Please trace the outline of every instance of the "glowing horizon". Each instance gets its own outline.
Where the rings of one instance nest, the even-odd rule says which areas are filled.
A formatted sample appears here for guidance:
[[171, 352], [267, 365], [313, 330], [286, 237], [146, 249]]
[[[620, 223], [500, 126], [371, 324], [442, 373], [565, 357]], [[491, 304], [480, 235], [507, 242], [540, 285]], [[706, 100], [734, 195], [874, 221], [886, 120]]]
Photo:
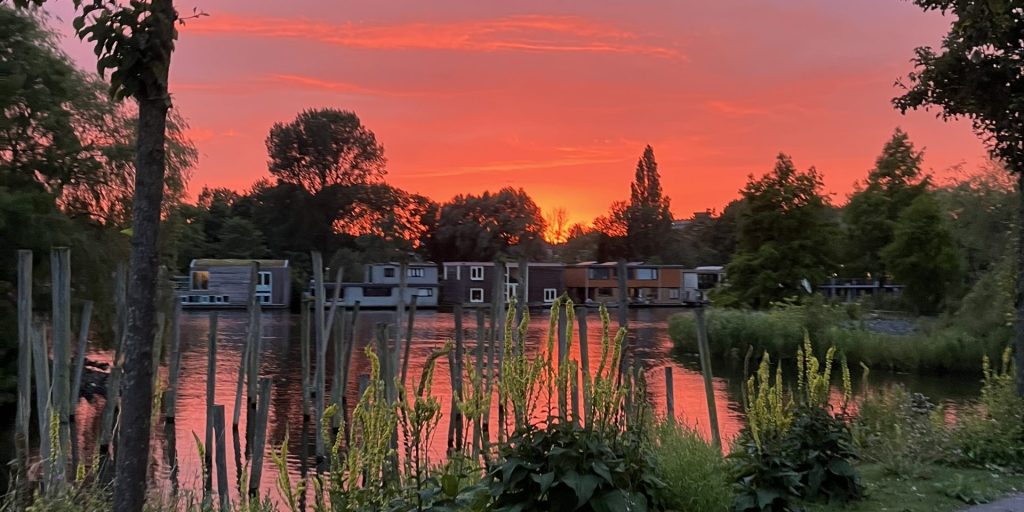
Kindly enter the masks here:
[[[450, 1], [425, 4], [386, 0], [370, 4], [300, 0], [282, 6], [238, 0], [194, 0], [195, 7], [210, 14], [183, 26], [172, 65], [171, 88], [176, 106], [189, 121], [201, 158], [189, 188], [192, 198], [205, 186], [244, 190], [267, 173], [264, 140], [273, 122], [288, 121], [305, 108], [330, 107], [354, 110], [385, 146], [389, 184], [439, 200], [509, 186], [524, 187], [545, 212], [564, 206], [572, 222], [588, 223], [616, 200], [627, 198], [636, 161], [646, 144], [654, 146], [664, 187], [677, 219], [722, 206], [737, 196], [749, 175], [767, 173], [779, 151], [792, 155], [798, 168], [816, 166], [824, 175], [827, 189], [840, 203], [868, 170], [897, 125], [925, 152], [925, 168], [942, 177], [958, 164], [973, 169], [984, 159], [984, 149], [966, 122], [944, 123], [925, 111], [902, 116], [888, 103], [899, 92], [893, 83], [910, 71], [913, 47], [937, 43], [949, 25], [939, 14], [924, 13], [906, 1], [876, 0], [840, 4], [826, 0], [798, 0], [779, 5], [736, 0], [709, 5], [655, 0], [629, 6], [604, 0], [577, 6], [526, 0], [513, 6]], [[90, 48], [66, 35], [62, 45], [86, 70], [95, 68]], [[69, 33], [70, 6], [53, 6], [55, 28]], [[193, 6], [177, 1], [178, 8], [187, 14]]]

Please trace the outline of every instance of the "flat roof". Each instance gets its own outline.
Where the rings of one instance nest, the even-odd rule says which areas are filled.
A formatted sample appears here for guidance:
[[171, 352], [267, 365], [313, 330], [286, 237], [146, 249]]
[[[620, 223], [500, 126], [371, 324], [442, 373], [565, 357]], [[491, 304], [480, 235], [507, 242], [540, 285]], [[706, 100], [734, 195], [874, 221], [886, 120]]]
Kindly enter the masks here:
[[257, 262], [261, 268], [289, 267], [289, 260], [285, 259], [224, 259], [204, 258], [202, 259], [193, 259], [189, 267], [203, 266], [206, 267], [229, 266], [247, 266]]

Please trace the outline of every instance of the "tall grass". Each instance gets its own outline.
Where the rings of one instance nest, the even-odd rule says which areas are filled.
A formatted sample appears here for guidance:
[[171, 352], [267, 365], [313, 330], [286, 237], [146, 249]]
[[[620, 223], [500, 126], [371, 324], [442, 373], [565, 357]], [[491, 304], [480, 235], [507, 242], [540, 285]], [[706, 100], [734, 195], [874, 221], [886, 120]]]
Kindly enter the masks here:
[[[807, 332], [819, 347], [835, 346], [851, 364], [864, 364], [874, 369], [952, 373], [978, 374], [983, 357], [997, 358], [1006, 341], [999, 336], [980, 337], [969, 333], [953, 324], [934, 326], [922, 326], [916, 332], [905, 335], [888, 334], [869, 330], [859, 321], [852, 319], [841, 309], [828, 306], [799, 306], [788, 305], [766, 311], [712, 309], [707, 316], [710, 345], [713, 356], [740, 359], [751, 346], [756, 354], [767, 352], [776, 357], [786, 357], [798, 350]], [[682, 313], [669, 318], [669, 335], [679, 350], [697, 351], [695, 318], [690, 314]]]
[[685, 511], [722, 512], [729, 510], [733, 495], [728, 467], [720, 450], [707, 442], [695, 429], [670, 421], [665, 421], [658, 425], [655, 431], [655, 445], [654, 454], [660, 477], [668, 484], [661, 490], [662, 499], [667, 509]]

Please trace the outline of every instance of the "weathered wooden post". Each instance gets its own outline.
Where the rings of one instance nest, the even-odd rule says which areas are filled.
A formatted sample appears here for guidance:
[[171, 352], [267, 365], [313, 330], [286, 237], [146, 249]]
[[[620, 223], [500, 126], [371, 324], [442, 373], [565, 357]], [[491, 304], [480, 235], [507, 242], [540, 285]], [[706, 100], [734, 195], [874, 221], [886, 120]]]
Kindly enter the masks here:
[[70, 418], [74, 419], [80, 392], [84, 369], [85, 357], [93, 307], [93, 301], [85, 301], [82, 309], [80, 321], [80, 326], [72, 384], [70, 390], [71, 407], [70, 408]]
[[664, 370], [665, 374], [666, 398], [666, 420], [673, 423], [675, 422], [675, 411], [674, 388], [673, 370], [671, 366], [665, 366]]
[[[28, 486], [28, 466], [30, 447], [30, 428], [33, 349], [32, 344], [32, 295], [33, 253], [28, 250], [18, 250], [17, 280], [18, 349], [18, 373], [17, 382], [18, 396], [15, 426], [15, 445], [17, 457], [18, 503], [28, 498], [30, 490]], [[42, 417], [42, 409], [38, 414]]]
[[217, 350], [218, 314], [215, 312], [210, 314], [209, 319], [208, 353], [207, 364], [206, 399], [206, 421], [204, 466], [205, 470], [204, 477], [204, 494], [208, 497], [212, 491], [213, 451], [213, 411], [215, 402]]
[[100, 480], [105, 483], [109, 483], [113, 477], [113, 466], [110, 462], [114, 436], [115, 422], [120, 399], [120, 383], [123, 364], [123, 345], [127, 330], [127, 307], [126, 303], [127, 277], [127, 265], [123, 262], [118, 264], [114, 276], [114, 288], [115, 322], [113, 328], [115, 344], [115, 354], [107, 381], [105, 404], [101, 419], [101, 428], [99, 440], [100, 456]]
[[[341, 400], [342, 386], [341, 381], [343, 373], [342, 367], [344, 360], [345, 343], [347, 339], [346, 332], [348, 325], [346, 321], [346, 312], [344, 306], [335, 312], [337, 318], [333, 325], [332, 371], [333, 369], [331, 388], [331, 404], [335, 404], [340, 406]], [[343, 415], [339, 413], [334, 415], [331, 419], [333, 432], [333, 435], [337, 435], [342, 422]]]
[[310, 403], [311, 399], [310, 394], [310, 314], [310, 300], [305, 295], [301, 301], [300, 318], [300, 341], [302, 393], [303, 421], [306, 422], [310, 421]]
[[584, 418], [585, 425], [589, 426], [592, 414], [590, 401], [591, 397], [591, 380], [589, 366], [589, 345], [587, 320], [588, 310], [586, 306], [576, 306], [576, 315], [578, 324], [580, 351], [580, 361], [582, 377], [582, 390]]
[[[325, 309], [325, 292], [322, 257], [321, 253], [313, 250], [312, 257], [314, 284], [314, 323], [315, 335], [316, 363], [314, 383], [315, 391], [313, 395], [315, 413], [314, 424], [318, 430], [324, 412], [324, 401], [326, 354]], [[318, 471], [325, 469], [326, 457], [326, 451], [322, 435], [315, 435], [316, 453]]]
[[408, 314], [408, 321], [403, 358], [401, 369], [401, 384], [404, 389], [407, 381], [408, 367], [414, 330], [415, 321], [418, 299], [418, 295], [413, 295], [410, 300], [410, 306]]
[[355, 344], [358, 342], [359, 324], [360, 301], [354, 301], [350, 322], [350, 331], [352, 335], [349, 343], [346, 344], [342, 367], [341, 388], [341, 412], [344, 416], [345, 421], [344, 426], [346, 444], [350, 438], [351, 423], [348, 413], [348, 403], [347, 394], [348, 384], [350, 379], [349, 374], [351, 367], [352, 356]]
[[[247, 382], [247, 426], [251, 426], [256, 412], [261, 353], [262, 347], [262, 309], [256, 293], [256, 287], [259, 277], [259, 264], [255, 262], [252, 266], [251, 287], [252, 293], [249, 306], [249, 319], [247, 337], [247, 359], [245, 363], [247, 367], [245, 371]], [[247, 428], [246, 436], [247, 442], [251, 440], [251, 428]]]
[[618, 322], [620, 328], [628, 328], [628, 316], [630, 297], [628, 287], [628, 267], [625, 260], [619, 260], [617, 266], [618, 294]]
[[[398, 298], [396, 302], [394, 341], [394, 348], [393, 359], [390, 363], [391, 368], [395, 370], [396, 376], [400, 376], [401, 364], [401, 357], [404, 352], [403, 347], [403, 339], [405, 336], [405, 330], [403, 326], [406, 308], [406, 298], [408, 286], [408, 264], [404, 255], [399, 267], [399, 281]], [[392, 381], [391, 386], [396, 386]]]
[[[464, 355], [463, 311], [461, 304], [455, 304], [454, 309], [455, 331], [455, 344], [453, 356], [450, 360], [450, 370], [453, 395], [450, 418], [454, 428], [454, 445], [460, 451], [463, 445], [464, 431], [462, 414], [457, 404], [463, 400], [463, 386], [462, 363]], [[453, 443], [449, 442], [450, 448]]]
[[260, 378], [259, 391], [258, 407], [256, 415], [254, 445], [252, 460], [252, 465], [249, 483], [249, 492], [250, 496], [254, 497], [258, 496], [260, 485], [264, 455], [266, 444], [266, 434], [270, 404], [271, 379], [267, 378]]
[[[476, 311], [477, 335], [475, 367], [476, 374], [480, 380], [480, 388], [473, 393], [480, 393], [485, 392], [486, 384], [483, 380], [485, 376], [484, 369], [484, 354], [486, 347], [486, 337], [485, 314], [482, 308], [478, 308]], [[484, 448], [482, 436], [483, 432], [481, 424], [485, 421], [484, 417], [489, 416], [489, 410], [480, 412], [478, 417], [474, 418], [473, 425], [473, 456], [475, 460]]]
[[713, 445], [721, 450], [721, 440], [717, 416], [717, 410], [712, 378], [712, 372], [706, 322], [705, 317], [705, 312], [703, 307], [697, 307], [695, 311], [697, 327], [698, 343], [701, 367], [706, 394]]
[[[227, 474], [225, 439], [225, 410], [224, 405], [213, 405], [213, 426], [215, 434], [215, 448], [216, 456], [215, 460], [217, 475], [217, 483], [220, 508], [221, 512], [227, 512], [231, 510], [230, 499], [229, 484]], [[207, 446], [207, 450], [212, 449]]]
[[51, 385], [48, 363], [48, 354], [43, 325], [38, 322], [32, 330], [33, 355], [35, 370], [37, 409], [38, 422], [39, 426], [40, 458], [43, 464], [43, 478], [44, 490], [48, 491], [52, 476], [52, 452], [55, 447], [51, 447], [50, 426], [53, 417], [53, 413], [50, 401]]
[[165, 422], [172, 423], [175, 421], [177, 400], [179, 387], [181, 360], [181, 353], [180, 342], [181, 334], [180, 330], [181, 312], [181, 303], [177, 302], [174, 306], [171, 322], [169, 366], [168, 375], [168, 388], [166, 393], [164, 406], [165, 410]]
[[[568, 347], [566, 337], [566, 330], [567, 322], [566, 315], [562, 314], [562, 308], [560, 307], [554, 310], [554, 314], [558, 315], [556, 324], [557, 332], [557, 375], [561, 376], [561, 374], [568, 362]], [[568, 391], [562, 383], [556, 381], [559, 415], [563, 418], [568, 418], [569, 409], [568, 408], [567, 395]]]
[[70, 410], [70, 338], [71, 334], [70, 315], [70, 249], [66, 247], [58, 247], [51, 250], [52, 314], [53, 364], [52, 399], [53, 406], [56, 410], [59, 422], [58, 439], [59, 447], [53, 451], [55, 458], [54, 462], [62, 474], [68, 474], [67, 460], [70, 444], [69, 424]]
[[[507, 267], [505, 262], [499, 260], [494, 263], [495, 272], [494, 295], [493, 299], [494, 307], [493, 315], [496, 320], [494, 327], [495, 334], [492, 343], [491, 350], [496, 352], [496, 364], [490, 368], [490, 378], [492, 382], [496, 375], [500, 375], [500, 370], [503, 366], [505, 344], [509, 342], [505, 335], [507, 282]], [[499, 400], [498, 407], [498, 441], [503, 442], [505, 437], [506, 419], [507, 412], [503, 404]]]

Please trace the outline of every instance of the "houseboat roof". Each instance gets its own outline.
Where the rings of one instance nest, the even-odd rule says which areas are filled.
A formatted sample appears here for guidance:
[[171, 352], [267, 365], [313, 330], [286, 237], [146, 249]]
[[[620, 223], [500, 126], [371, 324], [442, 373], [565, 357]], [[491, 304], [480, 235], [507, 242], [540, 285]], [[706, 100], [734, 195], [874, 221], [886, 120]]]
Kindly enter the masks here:
[[[451, 261], [449, 262], [444, 262], [444, 265], [459, 265], [464, 266], [468, 265], [473, 266], [493, 266], [495, 262]], [[567, 264], [554, 262], [530, 262], [527, 264], [531, 267], [564, 267], [568, 266]], [[510, 262], [506, 262], [506, 267], [511, 268], [518, 268], [519, 263], [514, 261]]]
[[261, 268], [287, 268], [290, 262], [286, 259], [216, 259], [207, 258], [203, 259], [193, 259], [190, 265], [191, 268], [200, 267], [226, 267], [247, 266], [253, 263], [258, 263]]
[[[405, 264], [409, 267], [432, 267], [436, 266], [436, 263], [427, 261], [429, 262], [408, 262]], [[386, 265], [396, 266], [400, 266], [403, 264], [400, 262], [389, 261], [391, 262], [386, 262], [368, 263], [367, 265], [373, 266]]]

